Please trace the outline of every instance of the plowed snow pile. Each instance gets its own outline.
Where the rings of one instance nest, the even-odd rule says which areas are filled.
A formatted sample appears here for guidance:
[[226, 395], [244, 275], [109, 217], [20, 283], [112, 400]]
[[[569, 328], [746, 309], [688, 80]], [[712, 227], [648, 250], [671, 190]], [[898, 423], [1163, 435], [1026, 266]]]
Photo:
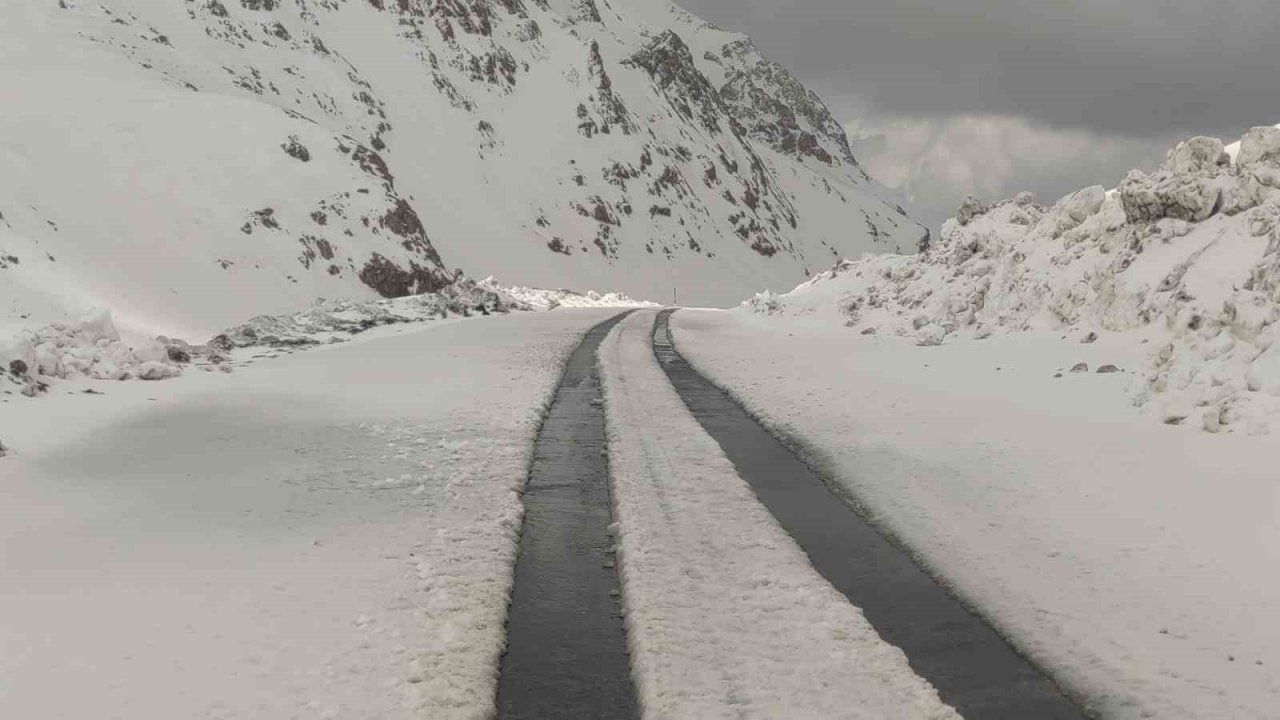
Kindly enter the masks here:
[[366, 301], [346, 299], [319, 300], [305, 310], [285, 315], [262, 315], [226, 331], [199, 345], [164, 336], [142, 339], [121, 336], [110, 312], [101, 309], [76, 322], [58, 323], [0, 336], [0, 394], [18, 393], [32, 398], [45, 393], [52, 382], [80, 377], [96, 380], [165, 380], [180, 375], [186, 366], [231, 371], [235, 349], [255, 347], [298, 348], [343, 342], [376, 327], [470, 316], [553, 310], [559, 307], [580, 308], [650, 307], [654, 304], [634, 300], [623, 294], [503, 287], [491, 278], [480, 283], [460, 278], [436, 292], [400, 298]]
[[1132, 171], [1114, 191], [1094, 186], [1069, 195], [1047, 209], [1025, 193], [986, 208], [971, 198], [944, 227], [939, 241], [920, 255], [879, 257], [842, 262], [786, 295], [760, 294], [744, 305], [756, 312], [792, 316], [829, 314], [864, 334], [893, 333], [927, 347], [964, 333], [980, 339], [995, 334], [1050, 329], [1078, 342], [1094, 342], [1100, 333], [1117, 333], [1151, 349], [1131, 388], [1136, 407], [1168, 424], [1192, 423], [1210, 432], [1269, 433], [1280, 417], [1280, 331], [1280, 128], [1251, 129], [1238, 144], [1226, 148], [1220, 140], [1198, 137], [1177, 145], [1154, 174]]
[[609, 307], [632, 308], [656, 308], [661, 306], [654, 302], [637, 300], [623, 293], [611, 292], [602, 294], [594, 291], [581, 292], [567, 289], [557, 289], [553, 290], [518, 286], [510, 287], [502, 286], [492, 276], [479, 283], [480, 287], [506, 294], [537, 309], [554, 309], [558, 307], [575, 308], [598, 308]]

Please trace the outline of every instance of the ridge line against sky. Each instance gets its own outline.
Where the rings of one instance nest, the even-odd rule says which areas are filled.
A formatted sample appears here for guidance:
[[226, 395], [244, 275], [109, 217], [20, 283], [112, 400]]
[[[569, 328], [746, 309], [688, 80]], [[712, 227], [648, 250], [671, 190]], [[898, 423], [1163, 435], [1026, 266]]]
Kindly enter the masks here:
[[873, 177], [904, 192], [922, 221], [936, 227], [970, 193], [990, 202], [1029, 189], [1047, 204], [1080, 187], [1096, 184], [1114, 186], [1130, 168], [1153, 168], [1173, 143], [1199, 133], [1232, 141], [1250, 127], [1280, 122], [1280, 75], [1276, 75], [1272, 39], [1280, 32], [1280, 4], [1269, 0], [1238, 0], [1222, 5], [1169, 0], [1133, 0], [1118, 7], [1112, 0], [952, 0], [943, 6], [921, 0], [862, 0], [850, 4], [816, 0], [677, 0], [684, 8], [728, 30], [748, 33], [765, 55], [791, 69], [801, 81], [818, 92], [849, 131], [856, 155]]

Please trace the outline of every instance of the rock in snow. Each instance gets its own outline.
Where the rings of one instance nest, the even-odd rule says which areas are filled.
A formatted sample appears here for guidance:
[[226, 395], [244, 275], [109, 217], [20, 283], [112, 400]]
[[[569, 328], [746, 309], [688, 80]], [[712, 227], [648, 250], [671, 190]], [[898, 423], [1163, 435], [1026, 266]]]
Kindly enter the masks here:
[[787, 295], [762, 294], [745, 304], [750, 310], [778, 315], [810, 313], [821, 307], [832, 307], [850, 328], [873, 327], [915, 337], [920, 344], [933, 344], [960, 332], [983, 338], [995, 329], [1007, 332], [1069, 329], [1095, 339], [1097, 329], [1108, 331], [1108, 341], [1137, 344], [1149, 341], [1152, 351], [1133, 388], [1135, 403], [1159, 419], [1203, 415], [1206, 431], [1267, 434], [1280, 418], [1280, 221], [1280, 128], [1256, 128], [1230, 148], [1213, 138], [1193, 138], [1172, 149], [1162, 167], [1150, 174], [1134, 171], [1112, 192], [1096, 186], [1068, 195], [1048, 209], [1031, 202], [1025, 194], [988, 207], [970, 198], [930, 248], [916, 256], [884, 256], [855, 261], [844, 260]]

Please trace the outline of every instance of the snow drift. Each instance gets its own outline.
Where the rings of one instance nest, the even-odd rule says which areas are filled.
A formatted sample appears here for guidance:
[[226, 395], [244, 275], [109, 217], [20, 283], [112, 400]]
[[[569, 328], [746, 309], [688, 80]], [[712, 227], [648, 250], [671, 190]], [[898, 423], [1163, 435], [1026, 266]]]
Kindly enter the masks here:
[[1193, 424], [1211, 432], [1268, 433], [1280, 416], [1280, 253], [1280, 129], [1260, 126], [1229, 148], [1217, 139], [1198, 137], [1177, 145], [1153, 174], [1133, 170], [1114, 191], [1090, 186], [1045, 208], [1025, 193], [988, 207], [971, 198], [944, 227], [938, 241], [919, 255], [845, 260], [786, 295], [759, 294], [745, 306], [766, 314], [830, 316], [865, 334], [890, 333], [929, 347], [960, 335], [982, 339], [996, 332], [1055, 331], [1080, 342], [1094, 342], [1100, 333], [1115, 333], [1151, 348], [1145, 366], [1138, 370], [1133, 388], [1135, 405], [1167, 424]]

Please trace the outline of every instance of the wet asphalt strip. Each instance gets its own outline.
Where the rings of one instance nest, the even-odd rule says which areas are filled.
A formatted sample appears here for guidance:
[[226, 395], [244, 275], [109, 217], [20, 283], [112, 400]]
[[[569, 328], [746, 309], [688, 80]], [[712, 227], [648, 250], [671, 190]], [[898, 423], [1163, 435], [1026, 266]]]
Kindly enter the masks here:
[[497, 700], [499, 718], [506, 720], [626, 720], [639, 717], [630, 671], [624, 623], [619, 612], [618, 576], [610, 552], [614, 541], [607, 531], [612, 519], [605, 437], [605, 419], [596, 359], [598, 347], [625, 312], [591, 329], [568, 361], [548, 415], [537, 438], [530, 475], [523, 498], [525, 515], [507, 627], [507, 651], [501, 663]]
[[946, 591], [906, 553], [855, 512], [805, 464], [720, 389], [701, 376], [678, 354], [671, 340], [668, 323], [672, 310], [659, 314], [654, 333], [654, 353], [682, 399], [702, 426], [719, 444], [758, 498], [807, 554], [816, 570], [858, 607], [884, 640], [902, 649], [914, 671], [932, 683], [943, 699], [969, 720], [1052, 720], [1087, 717], [1047, 677], [1018, 654], [984, 621]]

